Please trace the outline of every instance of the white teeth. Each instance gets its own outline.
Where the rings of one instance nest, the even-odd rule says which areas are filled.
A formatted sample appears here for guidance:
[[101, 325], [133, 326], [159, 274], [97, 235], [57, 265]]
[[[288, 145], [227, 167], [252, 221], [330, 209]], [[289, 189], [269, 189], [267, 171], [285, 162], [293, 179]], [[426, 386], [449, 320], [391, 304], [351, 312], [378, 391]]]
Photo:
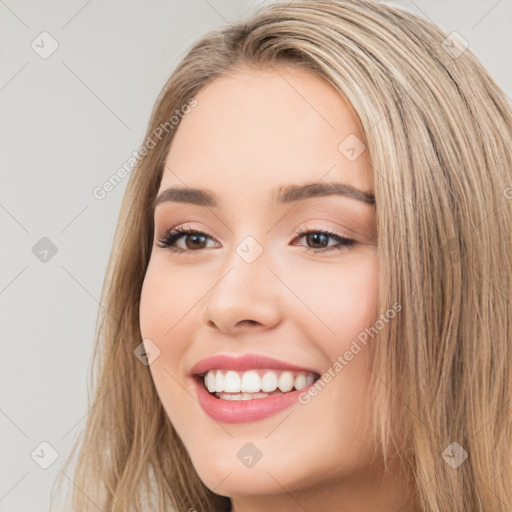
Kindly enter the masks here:
[[261, 384], [261, 390], [264, 392], [271, 392], [277, 389], [277, 375], [273, 372], [266, 372], [263, 376]]
[[224, 389], [220, 391], [231, 392], [236, 393], [241, 391], [241, 380], [237, 372], [233, 371], [228, 371], [224, 377]]
[[288, 371], [284, 371], [280, 376], [278, 380], [278, 386], [281, 391], [286, 392], [290, 391], [293, 387], [294, 383], [294, 378], [292, 373]]
[[209, 392], [214, 392], [216, 389], [216, 378], [214, 372], [209, 372], [206, 376], [205, 383], [206, 381], [206, 386]]
[[300, 390], [314, 382], [316, 376], [312, 373], [306, 372], [297, 372], [277, 370], [257, 370], [239, 371], [214, 369], [207, 372], [204, 377], [204, 384], [210, 393], [218, 393], [222, 394], [222, 398], [228, 400], [246, 400], [256, 398], [262, 398], [274, 393], [288, 392], [293, 389]]
[[307, 386], [307, 378], [305, 374], [300, 374], [295, 378], [294, 385], [294, 386], [296, 390], [300, 390]]
[[253, 398], [264, 398], [268, 396], [270, 396], [266, 393], [261, 393], [257, 392], [259, 393], [252, 393], [251, 396]]
[[242, 399], [242, 395], [240, 394], [223, 394], [222, 392], [222, 396], [227, 400], [240, 400]]
[[[254, 399], [265, 398], [272, 395], [265, 393], [243, 393], [236, 394], [228, 393], [224, 393], [220, 392], [222, 393], [217, 393], [218, 397], [219, 398], [224, 400], [233, 401], [250, 400]], [[280, 394], [282, 392], [277, 392]]]
[[261, 380], [259, 376], [256, 371], [245, 371], [242, 377], [241, 388], [241, 392], [253, 393], [261, 391]]
[[216, 372], [215, 379], [215, 391], [220, 392], [224, 391], [224, 377], [221, 372]]

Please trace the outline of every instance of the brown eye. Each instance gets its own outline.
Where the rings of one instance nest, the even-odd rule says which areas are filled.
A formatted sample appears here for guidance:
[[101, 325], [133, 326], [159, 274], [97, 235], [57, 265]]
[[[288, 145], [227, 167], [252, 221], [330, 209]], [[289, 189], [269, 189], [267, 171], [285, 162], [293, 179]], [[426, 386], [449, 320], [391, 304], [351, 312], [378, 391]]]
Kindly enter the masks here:
[[312, 249], [313, 248], [317, 248], [321, 249], [328, 246], [329, 242], [329, 236], [322, 233], [315, 232], [317, 233], [312, 233], [305, 235], [308, 243], [309, 244], [313, 245]]
[[[173, 252], [197, 252], [201, 249], [207, 248], [206, 245], [208, 239], [213, 240], [208, 234], [197, 230], [187, 229], [180, 227], [179, 227], [168, 230], [158, 241], [157, 246], [162, 248], [166, 248]], [[177, 247], [176, 243], [183, 238], [185, 239], [185, 248]]]
[[192, 234], [188, 235], [183, 235], [183, 236], [186, 241], [185, 245], [186, 245], [188, 249], [200, 249], [204, 247], [205, 241], [207, 237], [201, 234]]
[[[342, 250], [350, 247], [357, 243], [355, 240], [348, 238], [336, 233], [321, 229], [315, 230], [300, 230], [296, 233], [300, 238], [304, 238], [308, 246], [305, 250], [316, 252], [328, 252], [334, 250]], [[333, 239], [339, 243], [329, 245], [329, 239]]]

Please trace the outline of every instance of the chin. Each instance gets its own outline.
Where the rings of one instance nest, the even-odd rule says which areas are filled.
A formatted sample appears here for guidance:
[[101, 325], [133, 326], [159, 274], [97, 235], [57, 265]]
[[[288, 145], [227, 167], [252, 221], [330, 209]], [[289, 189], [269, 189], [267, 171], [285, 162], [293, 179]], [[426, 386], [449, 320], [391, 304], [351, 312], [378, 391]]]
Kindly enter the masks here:
[[295, 489], [308, 479], [307, 475], [291, 474], [289, 470], [300, 465], [300, 460], [286, 461], [286, 472], [276, 466], [276, 461], [272, 460], [265, 463], [261, 460], [253, 468], [247, 468], [240, 464], [221, 464], [211, 463], [194, 465], [201, 480], [212, 492], [225, 496], [244, 495], [270, 495], [284, 492], [283, 488], [289, 491]]

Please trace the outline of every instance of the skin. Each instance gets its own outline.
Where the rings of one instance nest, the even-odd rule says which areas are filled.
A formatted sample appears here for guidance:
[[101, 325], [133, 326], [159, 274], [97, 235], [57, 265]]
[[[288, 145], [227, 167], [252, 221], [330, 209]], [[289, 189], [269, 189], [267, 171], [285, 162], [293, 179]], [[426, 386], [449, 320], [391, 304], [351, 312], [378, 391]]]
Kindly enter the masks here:
[[[231, 497], [235, 512], [326, 510], [358, 512], [411, 511], [418, 510], [396, 459], [384, 473], [378, 447], [365, 424], [371, 341], [306, 405], [298, 403], [265, 419], [241, 424], [220, 424], [209, 417], [199, 405], [189, 370], [199, 360], [215, 354], [260, 354], [326, 372], [359, 334], [375, 322], [378, 287], [377, 237], [375, 207], [352, 198], [335, 195], [311, 198], [292, 204], [274, 205], [272, 193], [277, 186], [313, 182], [340, 182], [373, 193], [373, 175], [367, 150], [351, 162], [337, 147], [350, 133], [365, 141], [359, 121], [350, 104], [327, 82], [310, 72], [281, 66], [275, 70], [241, 70], [213, 81], [196, 95], [198, 105], [182, 119], [167, 158], [159, 193], [173, 185], [206, 188], [218, 195], [219, 208], [167, 202], [155, 207], [155, 240], [142, 291], [140, 309], [141, 334], [160, 347], [160, 355], [149, 368], [166, 412], [182, 440], [201, 479], [215, 493]], [[182, 225], [209, 233], [200, 249], [186, 236], [175, 243], [189, 253], [174, 253], [155, 244], [169, 228]], [[353, 246], [340, 248], [336, 239], [324, 238], [324, 252], [309, 250], [323, 247], [322, 243], [294, 233], [300, 227], [329, 230], [357, 241]], [[236, 248], [248, 235], [257, 240], [264, 252], [250, 265], [236, 253]], [[263, 455], [254, 467], [246, 468], [236, 454], [247, 442], [253, 443]]]

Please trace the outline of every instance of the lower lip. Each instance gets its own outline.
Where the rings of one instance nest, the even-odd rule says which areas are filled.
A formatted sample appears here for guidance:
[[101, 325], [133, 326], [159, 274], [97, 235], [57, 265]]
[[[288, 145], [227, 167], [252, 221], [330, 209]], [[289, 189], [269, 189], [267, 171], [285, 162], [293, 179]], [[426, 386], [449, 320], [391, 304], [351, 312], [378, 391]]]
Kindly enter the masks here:
[[244, 400], [231, 401], [220, 399], [209, 393], [202, 383], [198, 379], [194, 378], [199, 403], [204, 410], [210, 417], [219, 422], [226, 423], [238, 423], [255, 421], [266, 418], [283, 410], [291, 406], [298, 401], [298, 395], [306, 390], [307, 387], [298, 391], [297, 390], [267, 397]]

